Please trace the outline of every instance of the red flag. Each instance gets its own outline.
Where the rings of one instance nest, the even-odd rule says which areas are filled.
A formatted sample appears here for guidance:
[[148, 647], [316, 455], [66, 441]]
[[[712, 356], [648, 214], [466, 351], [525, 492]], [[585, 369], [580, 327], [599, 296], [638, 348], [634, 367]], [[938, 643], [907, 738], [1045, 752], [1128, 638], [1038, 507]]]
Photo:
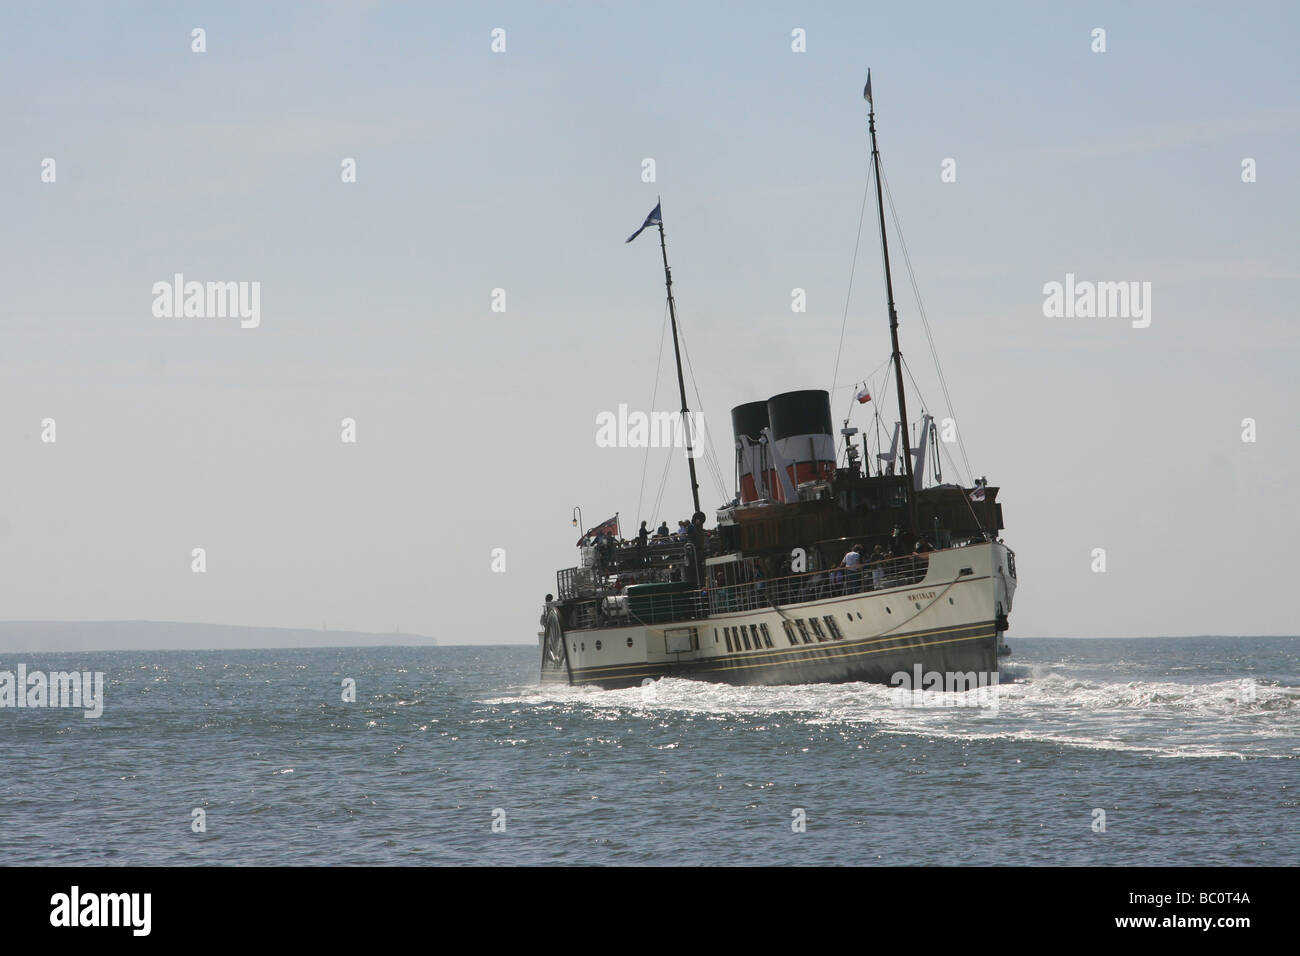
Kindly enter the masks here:
[[863, 404], [871, 401], [871, 397], [868, 392], [868, 391], [865, 387], [858, 392], [856, 397], [858, 402]]
[[616, 515], [605, 522], [587, 531], [581, 539], [577, 542], [577, 546], [581, 546], [585, 541], [602, 533], [613, 535], [617, 535], [618, 521], [618, 516]]

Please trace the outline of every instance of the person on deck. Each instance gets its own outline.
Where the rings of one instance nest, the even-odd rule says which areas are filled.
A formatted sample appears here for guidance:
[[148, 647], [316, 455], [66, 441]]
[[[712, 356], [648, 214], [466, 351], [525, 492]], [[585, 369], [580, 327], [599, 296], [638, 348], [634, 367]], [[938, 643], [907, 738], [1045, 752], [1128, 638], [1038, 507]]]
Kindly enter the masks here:
[[611, 564], [613, 560], [616, 543], [613, 536], [602, 530], [597, 537], [596, 542], [597, 548], [602, 560], [603, 564], [607, 566]]
[[876, 544], [870, 558], [872, 581], [872, 588], [877, 591], [885, 586], [885, 569], [889, 557], [884, 551], [880, 544]]
[[706, 540], [704, 528], [705, 515], [701, 512], [696, 512], [692, 519], [691, 523], [685, 532], [688, 540], [692, 547], [692, 555], [691, 559], [695, 567], [696, 587], [701, 589], [704, 585], [704, 564], [706, 553]]
[[846, 593], [855, 593], [861, 590], [861, 565], [863, 561], [863, 545], [856, 544], [843, 557], [841, 564], [845, 569], [844, 581]]
[[647, 560], [647, 547], [650, 534], [646, 521], [642, 521], [637, 536], [637, 553], [638, 563], [644, 565]]

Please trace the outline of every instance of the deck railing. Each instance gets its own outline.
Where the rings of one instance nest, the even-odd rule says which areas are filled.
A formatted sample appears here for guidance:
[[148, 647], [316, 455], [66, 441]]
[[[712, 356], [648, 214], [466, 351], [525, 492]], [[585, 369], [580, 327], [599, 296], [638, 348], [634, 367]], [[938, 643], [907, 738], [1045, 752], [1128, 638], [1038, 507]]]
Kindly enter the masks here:
[[782, 606], [883, 589], [912, 586], [925, 578], [929, 563], [927, 554], [913, 554], [855, 568], [835, 568], [723, 586], [637, 597], [612, 610], [602, 601], [583, 601], [571, 607], [569, 629], [583, 629], [628, 623], [654, 624], [703, 618], [712, 615], [749, 611], [772, 606]]

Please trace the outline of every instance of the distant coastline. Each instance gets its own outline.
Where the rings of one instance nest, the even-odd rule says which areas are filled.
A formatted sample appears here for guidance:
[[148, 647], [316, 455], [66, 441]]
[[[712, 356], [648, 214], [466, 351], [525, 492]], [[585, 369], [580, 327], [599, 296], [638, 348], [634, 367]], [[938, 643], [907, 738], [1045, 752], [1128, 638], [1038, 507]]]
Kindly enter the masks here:
[[311, 629], [146, 621], [2, 621], [0, 625], [0, 652], [87, 651], [116, 650], [204, 650], [379, 646], [437, 646], [437, 639], [425, 635], [397, 632], [378, 633], [327, 629]]

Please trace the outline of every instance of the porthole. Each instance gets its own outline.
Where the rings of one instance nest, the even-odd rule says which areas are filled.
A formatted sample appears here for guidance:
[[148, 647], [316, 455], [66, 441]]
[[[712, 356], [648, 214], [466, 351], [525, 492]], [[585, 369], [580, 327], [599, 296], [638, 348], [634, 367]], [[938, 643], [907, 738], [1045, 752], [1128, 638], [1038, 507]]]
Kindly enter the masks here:
[[584, 653], [585, 651], [585, 642], [581, 642], [581, 649]]
[[892, 614], [892, 609], [888, 607], [886, 607], [886, 609], [887, 613]]
[[602, 643], [599, 639], [595, 643], [595, 649], [598, 651], [602, 649]]
[[953, 598], [951, 598], [951, 597], [948, 599], [951, 606], [952, 604], [953, 606], [954, 602]]
[[[628, 637], [626, 642], [627, 648], [632, 648], [634, 643], [632, 638]], [[716, 640], [716, 634], [715, 637]]]
[[916, 609], [919, 610], [921, 609], [921, 605], [917, 601], [915, 604]]

